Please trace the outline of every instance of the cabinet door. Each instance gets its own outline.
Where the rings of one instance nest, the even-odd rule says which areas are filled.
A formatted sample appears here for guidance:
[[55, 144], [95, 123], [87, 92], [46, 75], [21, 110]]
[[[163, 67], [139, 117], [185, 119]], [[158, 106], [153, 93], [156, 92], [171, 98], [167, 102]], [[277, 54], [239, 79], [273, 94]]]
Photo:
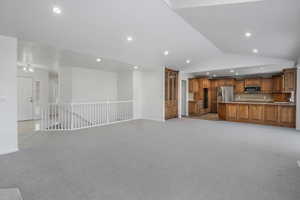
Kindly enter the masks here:
[[295, 91], [296, 79], [296, 71], [293, 69], [287, 69], [289, 70], [284, 70], [284, 91], [288, 92], [293, 91]]
[[282, 76], [276, 76], [272, 78], [273, 80], [273, 92], [282, 92], [282, 85], [283, 85], [282, 83], [283, 79], [282, 81]]
[[244, 89], [245, 85], [244, 84], [244, 80], [238, 80], [240, 81], [235, 81], [235, 93], [240, 94], [240, 93], [244, 93]]
[[193, 79], [193, 92], [195, 93], [199, 91], [199, 84], [198, 79]]
[[189, 82], [189, 92], [192, 93], [193, 93], [193, 79], [189, 79], [188, 84]]
[[279, 112], [279, 121], [280, 125], [291, 127], [295, 127], [295, 121], [296, 115], [295, 117], [296, 110], [294, 106], [279, 106], [278, 110]]
[[246, 87], [251, 86], [261, 86], [261, 79], [259, 78], [253, 78], [249, 79], [245, 79], [245, 85]]
[[238, 106], [238, 110], [237, 119], [242, 121], [247, 120], [249, 120], [249, 105], [247, 105], [239, 104]]
[[250, 120], [254, 122], [258, 122], [262, 123], [264, 119], [264, 105], [249, 105], [249, 116]]
[[264, 121], [269, 124], [277, 124], [278, 122], [278, 106], [276, 105], [265, 105], [264, 108]]
[[219, 103], [218, 108], [218, 113], [219, 119], [224, 120], [226, 120], [226, 109], [227, 105], [222, 103]]
[[262, 78], [262, 83], [261, 88], [262, 92], [267, 93], [271, 93], [273, 90], [273, 82], [272, 78], [264, 78], [263, 80]]
[[237, 120], [237, 106], [238, 108], [237, 104], [227, 104], [226, 107], [226, 119], [229, 120]]

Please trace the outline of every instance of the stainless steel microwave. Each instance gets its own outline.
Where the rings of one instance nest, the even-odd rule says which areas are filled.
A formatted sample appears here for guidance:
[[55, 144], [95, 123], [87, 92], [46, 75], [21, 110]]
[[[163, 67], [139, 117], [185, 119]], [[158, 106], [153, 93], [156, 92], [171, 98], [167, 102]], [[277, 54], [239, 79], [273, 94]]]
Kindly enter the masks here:
[[261, 91], [261, 87], [257, 86], [249, 86], [244, 88], [246, 89], [244, 91], [247, 93], [253, 93], [260, 92]]

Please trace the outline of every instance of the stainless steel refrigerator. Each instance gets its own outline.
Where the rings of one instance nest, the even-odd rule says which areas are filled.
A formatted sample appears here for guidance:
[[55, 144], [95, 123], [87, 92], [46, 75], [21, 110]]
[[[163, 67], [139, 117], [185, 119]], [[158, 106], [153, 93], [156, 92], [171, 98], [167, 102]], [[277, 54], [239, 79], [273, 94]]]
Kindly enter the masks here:
[[232, 86], [223, 86], [219, 88], [218, 89], [218, 94], [217, 101], [220, 102], [229, 102], [234, 101], [234, 87]]

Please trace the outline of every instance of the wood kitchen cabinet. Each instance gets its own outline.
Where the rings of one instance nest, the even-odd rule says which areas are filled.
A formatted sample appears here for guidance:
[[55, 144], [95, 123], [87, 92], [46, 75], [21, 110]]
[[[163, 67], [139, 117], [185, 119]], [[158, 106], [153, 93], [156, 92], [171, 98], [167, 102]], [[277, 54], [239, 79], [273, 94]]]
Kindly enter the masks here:
[[219, 103], [218, 108], [218, 113], [219, 119], [224, 120], [226, 120], [226, 110], [227, 104], [221, 103]]
[[283, 72], [283, 90], [284, 92], [288, 92], [295, 91], [296, 89], [296, 69], [285, 69]]
[[245, 79], [245, 87], [257, 86], [260, 87], [261, 85], [261, 79], [259, 78], [249, 78]]
[[282, 92], [283, 88], [283, 79], [281, 75], [277, 76], [272, 77], [273, 83], [273, 92], [276, 93]]
[[224, 86], [234, 86], [234, 81], [235, 83], [234, 79], [225, 79], [224, 82]]
[[251, 120], [253, 122], [258, 122], [258, 123], [263, 121], [264, 119], [264, 106], [262, 105], [249, 105], [249, 120]]
[[288, 106], [279, 106], [278, 109], [278, 118], [280, 125], [290, 127], [294, 127], [296, 116], [296, 111], [294, 107]]
[[244, 93], [245, 88], [245, 84], [244, 80], [239, 80], [235, 81], [235, 88], [234, 89], [236, 94], [239, 94]]
[[208, 78], [204, 78], [200, 81], [202, 81], [202, 88], [210, 88], [210, 83]]
[[238, 105], [236, 104], [228, 104], [226, 108], [226, 119], [231, 120], [237, 120], [237, 113]]
[[245, 121], [249, 120], [249, 105], [247, 104], [238, 104], [237, 119], [237, 120], [241, 121]]
[[198, 92], [199, 90], [199, 80], [197, 79], [189, 79], [189, 92], [194, 93]]
[[261, 85], [261, 91], [264, 93], [272, 93], [273, 91], [273, 79], [271, 78], [264, 78], [263, 80], [262, 78]]
[[277, 104], [269, 103], [271, 104], [249, 103], [219, 103], [218, 113], [221, 120], [225, 120], [239, 122], [246, 122], [260, 124], [273, 125], [278, 126], [289, 127], [294, 128], [296, 119], [296, 105], [285, 105]]
[[278, 120], [278, 106], [274, 105], [266, 105], [264, 108], [264, 121], [269, 124], [277, 124]]

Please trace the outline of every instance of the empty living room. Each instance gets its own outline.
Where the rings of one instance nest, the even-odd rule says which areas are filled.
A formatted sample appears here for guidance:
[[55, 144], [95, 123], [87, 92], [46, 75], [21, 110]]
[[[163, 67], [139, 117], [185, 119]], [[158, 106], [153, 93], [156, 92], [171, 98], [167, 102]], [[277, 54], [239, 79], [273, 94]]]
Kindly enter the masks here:
[[300, 200], [300, 103], [300, 0], [292, 0], [92, 0], [88, 1], [80, 0], [1, 0], [0, 6], [0, 200], [247, 200]]

